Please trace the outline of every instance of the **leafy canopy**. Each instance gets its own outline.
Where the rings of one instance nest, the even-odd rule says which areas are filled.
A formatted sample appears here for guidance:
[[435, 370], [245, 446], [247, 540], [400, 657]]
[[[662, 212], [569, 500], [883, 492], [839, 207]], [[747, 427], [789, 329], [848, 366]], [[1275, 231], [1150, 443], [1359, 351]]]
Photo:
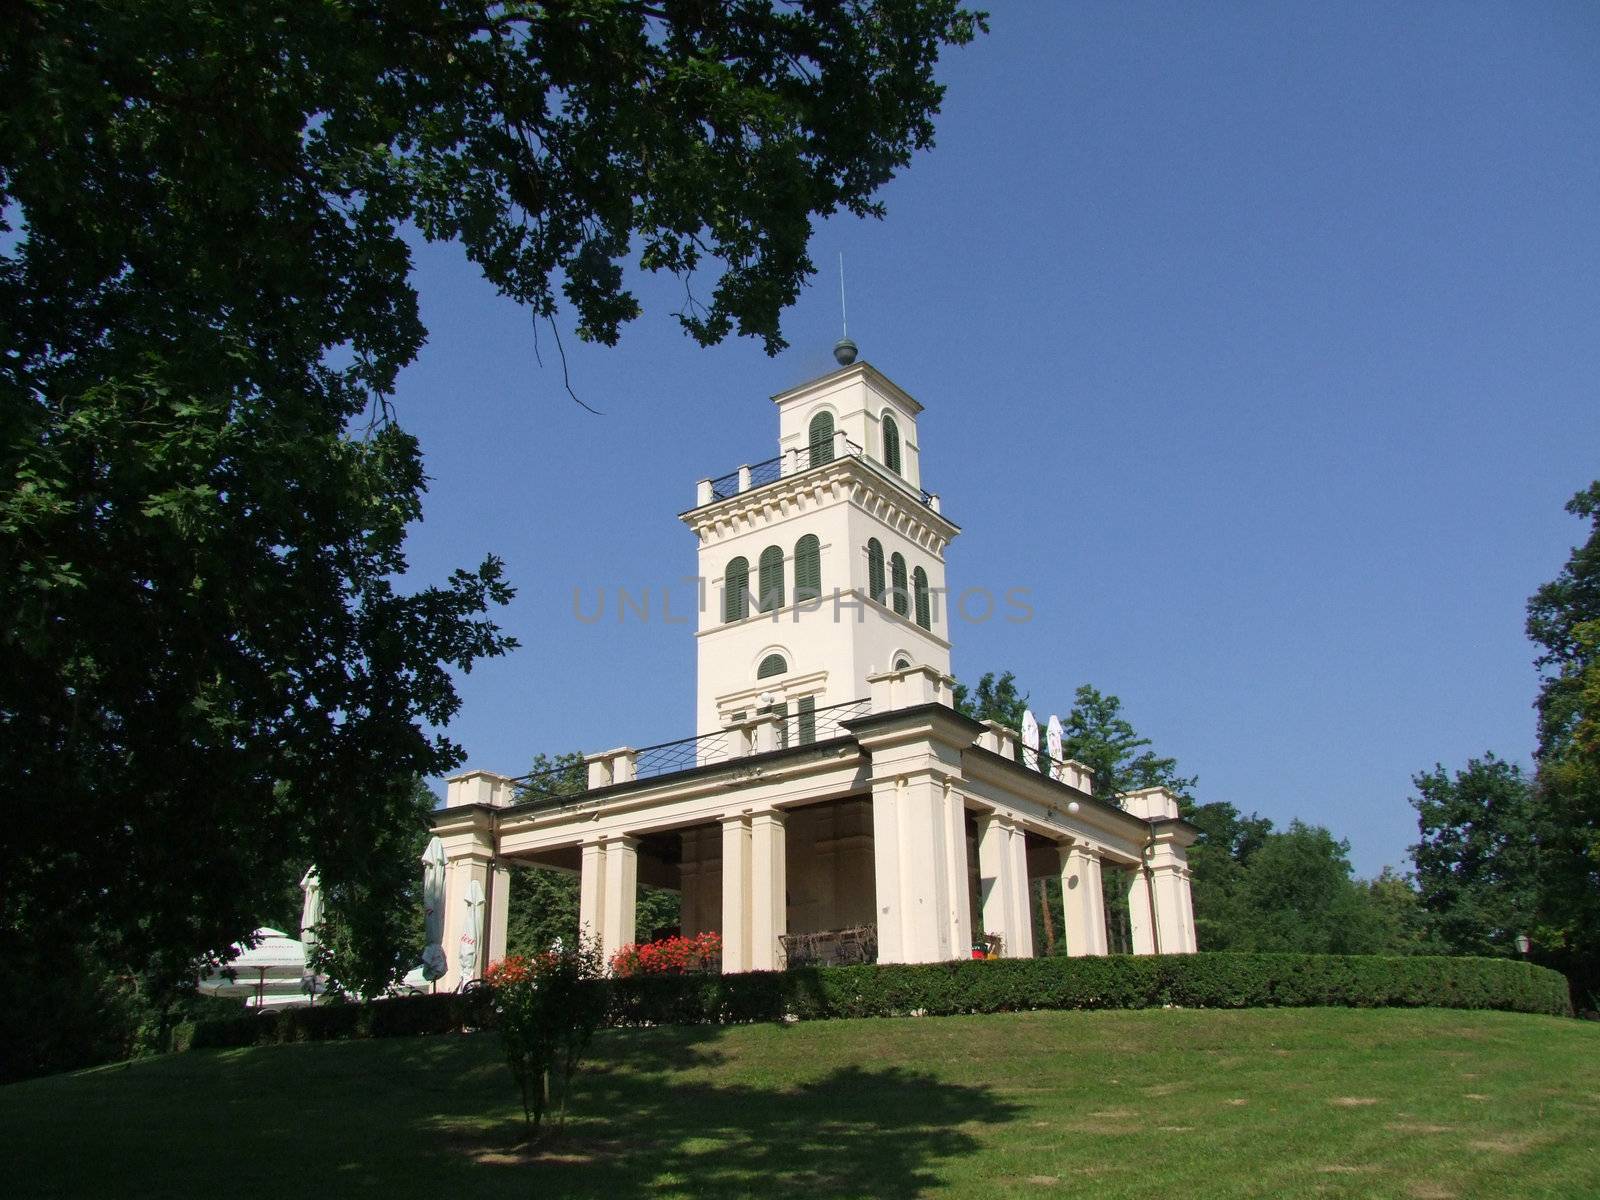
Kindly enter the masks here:
[[1528, 634], [1543, 650], [1536, 662], [1543, 674], [1537, 703], [1539, 727], [1534, 794], [1536, 839], [1538, 844], [1538, 922], [1535, 936], [1542, 958], [1568, 973], [1584, 1006], [1600, 1008], [1600, 483], [1599, 479], [1571, 499], [1566, 511], [1589, 522], [1588, 539], [1574, 550], [1559, 575], [1536, 592], [1528, 607]]
[[[780, 347], [779, 314], [813, 269], [805, 251], [813, 216], [878, 212], [875, 191], [929, 142], [942, 91], [932, 73], [942, 46], [970, 41], [983, 22], [948, 0], [864, 0], [860, 3], [394, 0], [362, 2], [171, 0], [26, 0], [9, 8], [0, 56], [0, 518], [0, 770], [16, 792], [0, 851], [0, 950], [93, 937], [122, 959], [183, 970], [189, 955], [236, 940], [292, 885], [288, 863], [316, 861], [328, 889], [356, 898], [374, 877], [382, 832], [412, 820], [412, 782], [457, 764], [461, 751], [439, 732], [459, 706], [451, 674], [512, 648], [487, 615], [512, 594], [494, 557], [433, 586], [405, 590], [404, 530], [421, 515], [422, 457], [388, 404], [396, 376], [424, 343], [405, 232], [458, 241], [496, 289], [549, 321], [564, 302], [580, 335], [610, 344], [640, 307], [624, 283], [625, 262], [683, 277], [688, 295], [679, 320], [703, 344], [736, 331]], [[706, 301], [688, 291], [698, 271], [714, 277]]]

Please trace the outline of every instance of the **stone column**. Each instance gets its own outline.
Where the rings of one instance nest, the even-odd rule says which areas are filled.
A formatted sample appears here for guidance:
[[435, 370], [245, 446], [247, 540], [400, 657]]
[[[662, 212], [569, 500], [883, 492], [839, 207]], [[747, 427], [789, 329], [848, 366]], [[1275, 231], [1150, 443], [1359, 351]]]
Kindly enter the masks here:
[[1060, 845], [1062, 887], [1064, 907], [1064, 935], [1069, 956], [1105, 955], [1107, 951], [1107, 937], [1100, 859], [1085, 844], [1065, 842]]
[[751, 830], [749, 821], [741, 814], [721, 818], [722, 840], [722, 969], [725, 974], [751, 970]]
[[636, 942], [637, 876], [637, 839], [629, 837], [615, 837], [607, 840], [605, 847], [604, 895], [601, 925], [601, 952], [606, 963], [623, 946]]
[[507, 933], [511, 883], [511, 870], [505, 865], [495, 865], [491, 875], [492, 888], [485, 890], [488, 896], [489, 910], [486, 922], [487, 928], [487, 952], [482, 963], [485, 967], [504, 958], [506, 954]]
[[699, 860], [698, 830], [684, 830], [680, 838], [681, 849], [679, 869], [680, 915], [680, 932], [685, 936], [692, 936], [701, 929], [700, 903], [701, 865]]
[[783, 967], [781, 936], [787, 932], [786, 814], [775, 810], [754, 812], [750, 821], [751, 841], [750, 877], [751, 881], [750, 970], [777, 970]]
[[967, 928], [966, 851], [961, 800], [946, 777], [928, 769], [873, 781], [874, 860], [878, 919], [878, 954], [880, 962], [938, 962], [964, 956], [971, 936]]
[[1192, 953], [1197, 949], [1190, 906], [1190, 887], [1187, 869], [1175, 863], [1169, 862], [1152, 867], [1152, 877], [1160, 952], [1165, 953]]
[[1031, 957], [1033, 953], [1025, 833], [1011, 818], [994, 812], [978, 818], [978, 832], [983, 932], [998, 934], [1002, 940], [1002, 954], [1007, 957]]
[[945, 875], [949, 892], [947, 901], [951, 958], [967, 958], [973, 944], [971, 890], [966, 831], [966, 812], [964, 799], [947, 778], [943, 782], [944, 795], [941, 815], [944, 823]]
[[603, 938], [605, 867], [605, 843], [595, 839], [584, 841], [581, 850], [579, 933], [581, 940], [597, 947], [601, 945]]
[[1157, 952], [1155, 921], [1155, 915], [1150, 904], [1150, 887], [1143, 867], [1134, 867], [1128, 874], [1128, 899], [1133, 955], [1149, 955]]

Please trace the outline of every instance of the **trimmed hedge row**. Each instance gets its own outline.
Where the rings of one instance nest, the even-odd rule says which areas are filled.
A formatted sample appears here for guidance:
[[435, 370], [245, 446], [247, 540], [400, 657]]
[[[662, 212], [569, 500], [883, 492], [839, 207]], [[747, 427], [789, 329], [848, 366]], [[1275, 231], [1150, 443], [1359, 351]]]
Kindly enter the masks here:
[[[611, 1025], [724, 1024], [798, 1019], [986, 1013], [1040, 1009], [1219, 1008], [1334, 1006], [1359, 1007], [1443, 1007], [1570, 1015], [1568, 981], [1557, 972], [1508, 959], [1229, 953], [964, 961], [937, 964], [821, 967], [732, 975], [646, 976], [596, 982], [608, 992]], [[195, 1048], [447, 1032], [493, 1024], [486, 990], [407, 997], [371, 1004], [282, 1009], [196, 1025], [190, 1044]]]
[[1326, 1006], [1496, 1009], [1560, 1015], [1571, 1014], [1567, 980], [1555, 971], [1505, 959], [1228, 953], [1189, 955], [1027, 959], [819, 968], [729, 976], [649, 977], [609, 981], [614, 1024], [734, 1023], [766, 1020], [1004, 1012], [1034, 1009], [1089, 1009], [1162, 1007], [1225, 1008]]
[[185, 1044], [175, 1044], [174, 1049], [227, 1048], [253, 1045], [445, 1033], [486, 1026], [492, 1018], [487, 989], [478, 989], [465, 993], [443, 993], [397, 997], [370, 1004], [330, 1003], [312, 1007], [273, 1008], [225, 1019], [195, 1022]]

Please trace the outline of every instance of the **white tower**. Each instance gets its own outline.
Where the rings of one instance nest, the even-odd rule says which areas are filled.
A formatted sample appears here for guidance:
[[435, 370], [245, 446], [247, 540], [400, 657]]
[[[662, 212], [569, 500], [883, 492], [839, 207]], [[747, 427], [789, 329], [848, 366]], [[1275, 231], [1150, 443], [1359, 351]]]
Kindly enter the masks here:
[[698, 639], [697, 733], [709, 733], [770, 706], [798, 719], [797, 736], [806, 741], [806, 713], [868, 696], [867, 675], [908, 665], [930, 665], [947, 674], [950, 666], [949, 615], [943, 550], [960, 529], [940, 514], [938, 497], [922, 489], [917, 417], [923, 406], [868, 363], [846, 354], [843, 368], [773, 397], [779, 413], [779, 456], [700, 485], [696, 507], [681, 516], [699, 538], [699, 573], [704, 583]]

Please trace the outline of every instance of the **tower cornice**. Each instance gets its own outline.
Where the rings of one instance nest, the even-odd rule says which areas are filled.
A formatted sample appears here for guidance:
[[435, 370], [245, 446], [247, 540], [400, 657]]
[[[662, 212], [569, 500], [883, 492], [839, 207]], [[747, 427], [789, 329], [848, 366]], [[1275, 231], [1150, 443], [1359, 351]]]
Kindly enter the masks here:
[[932, 553], [942, 556], [945, 547], [961, 530], [902, 483], [888, 478], [874, 463], [853, 454], [786, 476], [773, 482], [681, 513], [680, 517], [706, 546], [782, 520], [841, 502], [850, 502]]

